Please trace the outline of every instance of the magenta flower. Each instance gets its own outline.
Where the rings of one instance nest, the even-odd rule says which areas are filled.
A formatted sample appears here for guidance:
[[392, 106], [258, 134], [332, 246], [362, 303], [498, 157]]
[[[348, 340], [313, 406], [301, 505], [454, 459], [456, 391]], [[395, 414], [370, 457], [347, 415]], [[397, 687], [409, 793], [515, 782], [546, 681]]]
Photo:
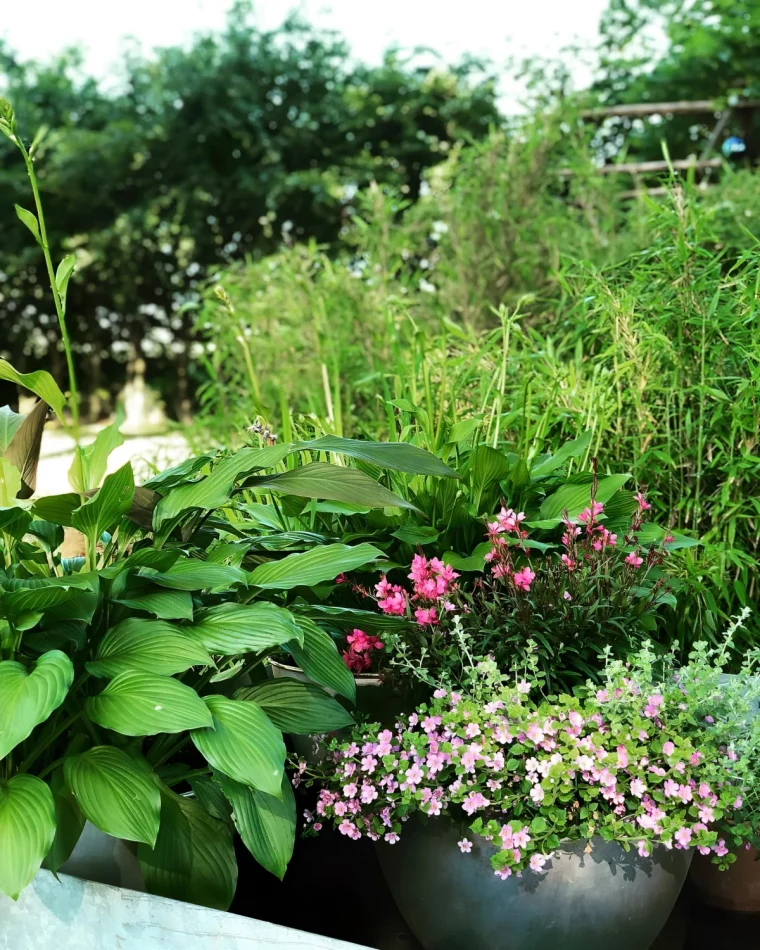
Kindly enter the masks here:
[[630, 552], [625, 559], [625, 563], [626, 563], [636, 568], [640, 567], [644, 560], [634, 552]]
[[531, 571], [529, 567], [525, 567], [514, 574], [513, 579], [516, 588], [529, 592], [531, 584], [535, 577], [535, 572]]

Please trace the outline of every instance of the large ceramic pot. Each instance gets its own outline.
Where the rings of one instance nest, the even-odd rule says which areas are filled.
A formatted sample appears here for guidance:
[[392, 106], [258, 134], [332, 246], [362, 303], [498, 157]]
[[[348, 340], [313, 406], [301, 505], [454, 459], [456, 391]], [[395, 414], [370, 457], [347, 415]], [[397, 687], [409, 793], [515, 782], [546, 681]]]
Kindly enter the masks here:
[[61, 868], [60, 872], [80, 879], [141, 891], [145, 890], [141, 868], [131, 845], [123, 840], [109, 836], [87, 821], [81, 835], [71, 855]]
[[736, 854], [737, 859], [726, 871], [721, 871], [713, 864], [710, 856], [697, 855], [691, 867], [690, 880], [701, 900], [708, 905], [725, 910], [747, 913], [760, 913], [760, 862], [757, 850], [753, 848], [746, 850], [742, 848]]
[[474, 842], [471, 854], [461, 854], [455, 842], [466, 834], [466, 827], [444, 818], [423, 823], [411, 819], [396, 845], [377, 844], [377, 852], [383, 872], [401, 912], [425, 950], [608, 950], [648, 950], [666, 921], [682, 888], [692, 857], [691, 851], [657, 848], [652, 859], [641, 859], [635, 850], [627, 853], [617, 844], [597, 837], [590, 842], [567, 842], [541, 875], [530, 872], [502, 881], [490, 866], [491, 847], [472, 834], [466, 835]]

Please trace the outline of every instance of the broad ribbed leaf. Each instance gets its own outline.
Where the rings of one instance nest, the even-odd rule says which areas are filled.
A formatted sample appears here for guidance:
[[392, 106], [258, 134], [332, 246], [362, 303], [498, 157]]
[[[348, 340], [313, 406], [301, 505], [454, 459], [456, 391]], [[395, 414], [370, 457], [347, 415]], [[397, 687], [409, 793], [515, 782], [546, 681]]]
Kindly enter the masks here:
[[20, 471], [7, 459], [0, 457], [0, 508], [10, 508], [15, 507], [17, 496], [21, 490], [22, 482]]
[[576, 458], [584, 454], [591, 442], [592, 432], [589, 430], [577, 438], [562, 445], [556, 453], [542, 458], [532, 466], [530, 474], [532, 479], [544, 478], [563, 465], [571, 458]]
[[86, 820], [79, 807], [74, 797], [63, 779], [62, 769], [57, 769], [51, 779], [51, 789], [53, 794], [55, 807], [55, 836], [52, 844], [44, 860], [44, 866], [55, 873], [69, 858], [81, 835]]
[[371, 508], [400, 507], [416, 510], [414, 505], [389, 490], [358, 470], [320, 462], [315, 462], [280, 474], [250, 478], [243, 484], [258, 491], [268, 490], [301, 497], [332, 500]]
[[22, 482], [22, 488], [19, 494], [19, 498], [29, 498], [35, 491], [42, 436], [49, 410], [48, 404], [40, 400], [29, 415], [25, 418], [5, 451], [5, 458], [20, 471]]
[[31, 672], [22, 664], [11, 660], [0, 663], [0, 760], [28, 737], [36, 726], [46, 721], [52, 712], [59, 707], [67, 695], [73, 681], [74, 672], [71, 660], [62, 652], [54, 650], [42, 655]]
[[5, 359], [0, 359], [0, 378], [15, 383], [32, 392], [50, 406], [61, 419], [66, 400], [52, 376], [47, 372], [41, 370], [26, 374], [18, 373]]
[[212, 459], [212, 455], [201, 455], [187, 460], [154, 476], [144, 483], [143, 487], [164, 493], [173, 488], [186, 482]]
[[250, 581], [253, 586], [269, 589], [287, 590], [297, 586], [312, 586], [328, 580], [333, 580], [340, 573], [350, 571], [384, 557], [383, 551], [367, 543], [351, 546], [337, 543], [317, 547], [303, 553], [292, 554], [280, 560], [272, 561], [258, 566], [250, 576]]
[[97, 493], [80, 507], [72, 512], [72, 523], [75, 528], [91, 539], [96, 539], [130, 510], [134, 491], [134, 478], [130, 461], [105, 479], [102, 486]]
[[289, 454], [290, 446], [283, 445], [260, 448], [244, 448], [229, 457], [216, 462], [210, 475], [192, 483], [183, 484], [171, 490], [159, 503], [154, 512], [154, 526], [158, 527], [163, 522], [185, 511], [196, 509], [208, 510], [223, 506], [230, 499], [236, 480], [244, 475], [257, 470], [274, 466]]
[[25, 415], [14, 412], [8, 405], [0, 406], [0, 454], [4, 453], [24, 419]]
[[315, 621], [322, 619], [329, 621], [330, 626], [349, 631], [357, 627], [369, 633], [381, 634], [390, 631], [399, 631], [409, 627], [410, 622], [404, 617], [357, 609], [335, 607], [322, 604], [301, 604], [293, 606], [293, 614], [298, 624], [303, 616]]
[[219, 563], [209, 562], [191, 558], [181, 558], [166, 571], [159, 571], [149, 567], [140, 567], [138, 574], [143, 577], [160, 586], [175, 590], [194, 591], [217, 588], [229, 588], [236, 584], [248, 585], [248, 576], [246, 572], [238, 568]]
[[430, 452], [413, 445], [401, 442], [389, 443], [347, 439], [335, 436], [325, 436], [317, 439], [294, 443], [294, 449], [338, 453], [365, 461], [384, 469], [390, 469], [415, 474], [458, 478], [457, 473]]
[[197, 637], [177, 626], [158, 620], [128, 618], [109, 630], [101, 640], [95, 660], [86, 665], [89, 672], [96, 676], [113, 676], [128, 670], [142, 670], [149, 673], [168, 675], [183, 672], [193, 666], [200, 665], [213, 666], [213, 661]]
[[196, 801], [176, 795], [167, 788], [161, 788], [161, 822], [158, 836], [154, 849], [138, 844], [137, 855], [148, 890], [152, 894], [226, 911], [233, 900], [237, 880], [237, 865], [230, 831], [224, 823], [208, 815]]
[[37, 873], [45, 856], [53, 843], [55, 832], [55, 812], [53, 796], [47, 784], [37, 777], [20, 773], [9, 780], [0, 780], [0, 891], [15, 900]]
[[68, 473], [69, 482], [73, 490], [82, 494], [98, 487], [106, 472], [108, 459], [112, 451], [123, 443], [125, 438], [120, 434], [117, 422], [103, 428], [97, 435], [93, 443], [84, 447], [78, 447], [75, 452], [75, 456]]
[[477, 492], [481, 492], [498, 480], [505, 477], [509, 471], [509, 461], [503, 453], [487, 445], [479, 445], [472, 454], [470, 464], [473, 488]]
[[148, 587], [129, 588], [120, 596], [112, 599], [116, 602], [137, 610], [142, 610], [153, 614], [158, 618], [163, 620], [184, 619], [193, 619], [193, 605], [191, 593], [184, 591], [162, 590], [152, 589]]
[[240, 604], [226, 603], [197, 612], [192, 628], [193, 634], [209, 652], [227, 655], [261, 651], [273, 646], [286, 643], [294, 639], [303, 640], [300, 628], [289, 611], [268, 603]]
[[144, 736], [162, 733], [173, 733], [212, 725], [212, 717], [204, 703], [193, 689], [173, 678], [134, 671], [118, 674], [97, 696], [88, 698], [85, 709], [90, 719], [104, 727], [128, 736]]
[[293, 641], [285, 645], [285, 649], [291, 654], [300, 668], [313, 682], [332, 689], [355, 703], [356, 690], [354, 677], [340, 655], [332, 638], [312, 621], [300, 616], [298, 622], [303, 632], [303, 647]]
[[[591, 503], [592, 482], [582, 484], [569, 483], [560, 487], [556, 492], [546, 498], [540, 506], [539, 517], [544, 520], [561, 519], [566, 509], [571, 520], [577, 519], [578, 515]], [[631, 474], [619, 474], [601, 478], [598, 482], [595, 500], [600, 503], [605, 503], [610, 500], [619, 489], [631, 478]]]
[[304, 682], [291, 678], [283, 677], [242, 688], [235, 693], [235, 699], [257, 702], [277, 728], [286, 733], [307, 735], [325, 733], [352, 725], [354, 721], [350, 713], [318, 685]]
[[134, 759], [124, 751], [112, 746], [97, 746], [79, 755], [67, 756], [64, 761], [64, 780], [85, 817], [103, 832], [117, 838], [154, 844], [158, 833], [160, 814], [160, 791], [157, 777], [145, 763]]
[[243, 842], [257, 861], [282, 881], [293, 853], [296, 825], [296, 806], [292, 787], [287, 775], [283, 775], [281, 786], [281, 797], [278, 798], [237, 782], [220, 773], [215, 775], [232, 807], [233, 820]]
[[0, 531], [19, 541], [23, 537], [32, 521], [32, 516], [25, 508], [15, 507], [0, 508]]
[[73, 511], [82, 505], [80, 497], [73, 492], [61, 495], [49, 496], [35, 500], [32, 509], [36, 518], [64, 526], [73, 526]]
[[204, 697], [205, 702], [213, 717], [213, 728], [197, 729], [192, 732], [192, 739], [198, 749], [211, 765], [237, 781], [280, 797], [286, 751], [281, 732], [270, 721], [262, 709], [253, 702], [234, 700], [218, 695]]

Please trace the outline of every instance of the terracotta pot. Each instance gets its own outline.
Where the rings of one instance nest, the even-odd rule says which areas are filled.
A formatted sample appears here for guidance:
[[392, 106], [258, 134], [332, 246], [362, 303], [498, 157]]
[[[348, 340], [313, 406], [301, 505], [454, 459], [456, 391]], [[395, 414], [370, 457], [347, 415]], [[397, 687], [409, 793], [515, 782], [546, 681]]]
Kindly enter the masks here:
[[725, 910], [747, 913], [760, 913], [760, 862], [757, 850], [753, 848], [747, 850], [743, 848], [736, 853], [737, 859], [726, 871], [720, 871], [712, 862], [710, 856], [697, 855], [692, 865], [690, 879], [701, 900], [708, 905]]

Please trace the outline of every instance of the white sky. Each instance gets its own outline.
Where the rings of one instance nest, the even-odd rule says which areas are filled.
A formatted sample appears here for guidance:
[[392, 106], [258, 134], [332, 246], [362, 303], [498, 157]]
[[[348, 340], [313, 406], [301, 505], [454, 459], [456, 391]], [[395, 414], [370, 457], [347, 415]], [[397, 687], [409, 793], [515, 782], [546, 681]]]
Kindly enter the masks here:
[[[291, 10], [298, 8], [312, 24], [337, 29], [349, 42], [356, 57], [371, 63], [377, 62], [388, 45], [433, 47], [449, 62], [466, 53], [485, 56], [502, 65], [509, 56], [553, 56], [564, 46], [577, 41], [590, 46], [595, 42], [600, 14], [607, 4], [606, 0], [406, 0], [261, 0], [255, 6], [258, 22], [264, 28], [276, 27]], [[232, 0], [0, 0], [0, 34], [21, 57], [44, 59], [70, 45], [84, 48], [87, 70], [104, 79], [119, 56], [125, 37], [134, 36], [147, 52], [154, 47], [186, 43], [196, 31], [221, 28]], [[576, 83], [583, 85], [589, 78], [588, 68], [577, 62], [573, 68]]]

